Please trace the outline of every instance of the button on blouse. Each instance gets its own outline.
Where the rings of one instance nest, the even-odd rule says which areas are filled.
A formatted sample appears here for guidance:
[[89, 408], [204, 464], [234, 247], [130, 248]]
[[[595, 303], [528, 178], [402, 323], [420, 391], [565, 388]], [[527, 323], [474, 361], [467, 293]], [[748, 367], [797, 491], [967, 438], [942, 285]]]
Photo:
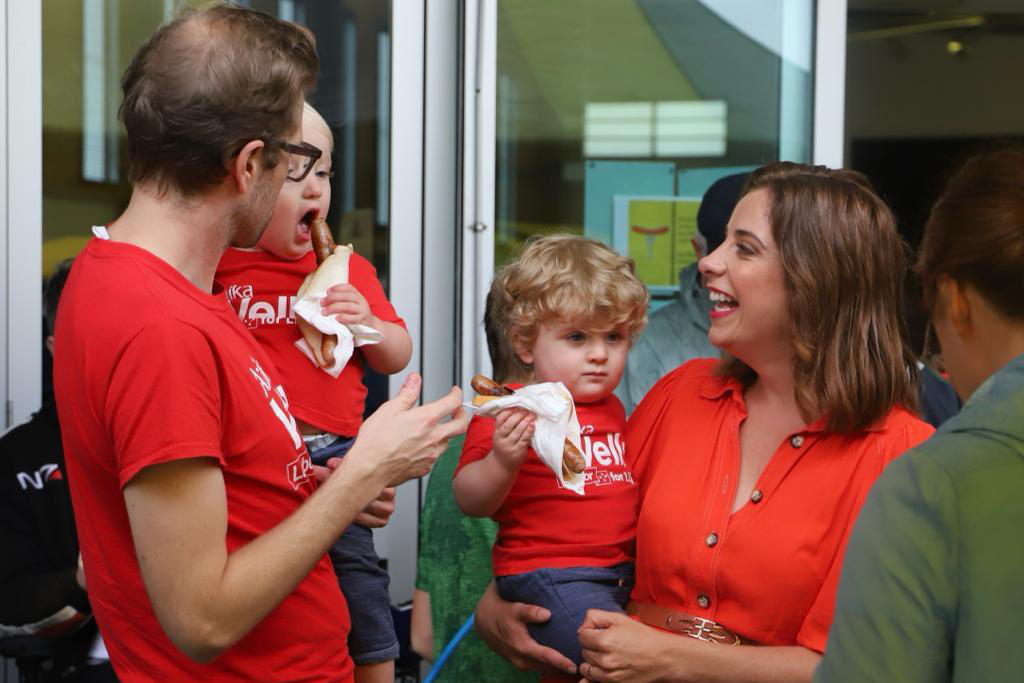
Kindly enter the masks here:
[[792, 439], [781, 442], [758, 480], [748, 503], [732, 514], [739, 469], [739, 428], [747, 413], [740, 383], [713, 375], [716, 360], [706, 359], [689, 362], [659, 381], [635, 411], [627, 426], [627, 448], [640, 489], [641, 505], [637, 528], [636, 584], [631, 598], [711, 619], [752, 640], [767, 645], [801, 645], [821, 653], [827, 638], [841, 565], [841, 553], [863, 499], [886, 463], [931, 434], [932, 429], [907, 411], [898, 408], [865, 431], [843, 436], [824, 431], [824, 420], [813, 423]]

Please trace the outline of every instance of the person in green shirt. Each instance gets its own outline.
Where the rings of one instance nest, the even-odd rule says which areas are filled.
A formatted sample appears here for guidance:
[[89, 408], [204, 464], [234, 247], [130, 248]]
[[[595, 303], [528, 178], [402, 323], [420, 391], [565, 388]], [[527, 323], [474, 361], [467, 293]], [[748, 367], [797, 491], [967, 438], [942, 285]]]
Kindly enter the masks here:
[[[450, 441], [447, 449], [436, 462], [429, 478], [420, 520], [420, 539], [412, 618], [412, 646], [415, 651], [429, 661], [433, 661], [473, 612], [480, 597], [492, 579], [491, 549], [497, 532], [497, 523], [489, 518], [475, 518], [464, 515], [456, 503], [452, 491], [452, 478], [461, 454], [464, 436]], [[493, 652], [475, 631], [470, 630], [438, 673], [436, 683], [536, 683], [538, 674], [519, 671], [505, 659]], [[511, 351], [493, 322], [502, 316], [500, 299], [489, 294], [486, 302], [484, 325], [495, 379], [502, 384], [525, 379], [509, 376], [514, 364], [510, 362]]]
[[943, 424], [932, 438], [889, 465], [865, 502], [847, 549], [832, 629], [824, 656], [813, 678], [816, 683], [1016, 681], [1024, 679], [1024, 650], [1019, 644], [1024, 608], [1024, 278], [1024, 147], [986, 153], [969, 161], [951, 180], [929, 217], [917, 266], [947, 369], [958, 394], [967, 401], [959, 414]]

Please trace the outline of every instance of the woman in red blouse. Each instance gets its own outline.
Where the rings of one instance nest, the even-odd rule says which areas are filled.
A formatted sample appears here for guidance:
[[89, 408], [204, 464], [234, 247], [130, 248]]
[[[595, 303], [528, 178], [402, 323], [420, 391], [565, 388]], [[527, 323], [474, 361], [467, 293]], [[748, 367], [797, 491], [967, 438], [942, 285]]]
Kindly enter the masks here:
[[[709, 340], [724, 353], [721, 360], [693, 360], [667, 375], [649, 393], [630, 418], [625, 446], [643, 499], [637, 525], [636, 583], [628, 616], [592, 610], [580, 631], [585, 661], [578, 672], [592, 681], [809, 681], [828, 637], [844, 545], [868, 489], [889, 461], [926, 438], [933, 430], [914, 415], [916, 366], [908, 346], [901, 308], [907, 254], [890, 211], [858, 173], [778, 162], [753, 173], [729, 223], [725, 243], [701, 261], [700, 269], [714, 305]], [[568, 659], [529, 640], [523, 622], [547, 618], [540, 608], [502, 603], [489, 591], [477, 611], [478, 627], [494, 647], [520, 665], [570, 672]]]

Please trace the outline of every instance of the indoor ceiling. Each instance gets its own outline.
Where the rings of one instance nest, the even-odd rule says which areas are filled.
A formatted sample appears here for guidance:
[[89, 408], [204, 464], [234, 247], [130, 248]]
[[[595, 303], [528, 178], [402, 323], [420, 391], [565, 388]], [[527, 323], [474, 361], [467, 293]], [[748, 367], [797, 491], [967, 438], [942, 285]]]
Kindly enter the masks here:
[[927, 33], [942, 32], [960, 35], [975, 32], [1015, 34], [1024, 34], [1024, 2], [1020, 0], [848, 0], [848, 34], [851, 41], [894, 38]]
[[1020, 13], [1024, 12], [1024, 4], [1019, 0], [848, 0], [848, 9], [853, 10], [872, 10], [902, 12], [926, 12], [933, 11]]

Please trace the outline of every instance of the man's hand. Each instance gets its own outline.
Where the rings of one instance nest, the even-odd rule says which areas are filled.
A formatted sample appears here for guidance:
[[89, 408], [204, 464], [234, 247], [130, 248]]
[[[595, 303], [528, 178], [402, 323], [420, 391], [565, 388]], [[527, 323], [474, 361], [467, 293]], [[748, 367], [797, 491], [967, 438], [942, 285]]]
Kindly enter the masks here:
[[395, 399], [384, 403], [361, 427], [355, 443], [344, 459], [339, 470], [354, 468], [368, 468], [387, 485], [396, 486], [410, 479], [421, 477], [428, 473], [436, 459], [445, 449], [450, 438], [465, 432], [469, 422], [469, 415], [461, 406], [462, 392], [455, 386], [445, 397], [416, 408], [421, 382], [420, 376], [414, 373], [409, 375]]
[[[355, 518], [354, 523], [370, 528], [380, 528], [386, 526], [395, 509], [395, 497], [396, 493], [394, 487], [385, 487], [378, 498], [368, 504]], [[333, 472], [341, 466], [342, 458], [332, 457], [326, 461], [325, 465], [313, 465], [313, 470], [319, 484], [323, 484]]]
[[353, 285], [345, 283], [333, 286], [326, 293], [321, 304], [321, 312], [325, 315], [334, 315], [339, 322], [348, 325], [358, 324], [377, 327], [374, 323], [375, 319], [368, 303], [363, 295]]
[[576, 674], [576, 667], [574, 663], [556, 650], [540, 645], [530, 636], [526, 624], [531, 623], [543, 623], [551, 617], [549, 611], [541, 607], [504, 601], [498, 594], [493, 581], [488, 587], [478, 604], [475, 613], [475, 626], [481, 636], [493, 650], [507, 659], [519, 669], [539, 671], [550, 674]]
[[533, 413], [520, 408], [510, 408], [497, 413], [495, 420], [495, 428], [493, 436], [493, 451], [495, 459], [504, 467], [511, 471], [517, 471], [527, 456], [527, 448], [534, 433], [536, 417]]
[[[386, 486], [382, 491], [378, 498], [370, 502], [356, 518], [353, 523], [372, 528], [380, 528], [386, 526], [395, 509], [395, 488]], [[313, 465], [314, 474], [319, 484], [323, 484], [342, 463], [342, 458], [329, 458], [325, 465]]]
[[361, 513], [357, 516], [354, 523], [371, 528], [380, 528], [385, 527], [396, 508], [395, 502], [396, 490], [392, 487], [388, 487], [383, 490], [378, 498], [365, 507]]

